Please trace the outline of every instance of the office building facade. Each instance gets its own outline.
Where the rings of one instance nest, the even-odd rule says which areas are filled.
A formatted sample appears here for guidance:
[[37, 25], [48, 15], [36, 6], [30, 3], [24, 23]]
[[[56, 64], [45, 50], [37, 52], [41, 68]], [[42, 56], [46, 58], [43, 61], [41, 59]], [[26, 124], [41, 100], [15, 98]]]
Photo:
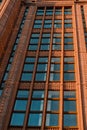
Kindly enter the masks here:
[[72, 0], [19, 0], [3, 0], [0, 5], [0, 14], [1, 18], [0, 23], [0, 49], [1, 47], [0, 56], [0, 130], [87, 130], [87, 107], [86, 103], [87, 95], [87, 84], [86, 86], [87, 78], [87, 19], [87, 0], [80, 0], [76, 1]]

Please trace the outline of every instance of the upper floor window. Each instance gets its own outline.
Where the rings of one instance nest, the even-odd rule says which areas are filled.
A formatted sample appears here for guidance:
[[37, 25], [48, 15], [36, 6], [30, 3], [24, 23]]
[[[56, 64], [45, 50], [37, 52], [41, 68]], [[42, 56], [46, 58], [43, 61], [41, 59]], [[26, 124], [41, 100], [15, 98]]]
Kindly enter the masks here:
[[46, 10], [46, 15], [53, 15], [53, 8], [51, 7], [47, 7]]
[[55, 10], [55, 15], [61, 15], [62, 13], [62, 8], [56, 7]]
[[71, 15], [72, 13], [72, 7], [65, 7], [64, 10], [64, 14], [67, 15]]
[[44, 15], [44, 8], [42, 7], [41, 9], [40, 6], [37, 10], [36, 15], [39, 16]]

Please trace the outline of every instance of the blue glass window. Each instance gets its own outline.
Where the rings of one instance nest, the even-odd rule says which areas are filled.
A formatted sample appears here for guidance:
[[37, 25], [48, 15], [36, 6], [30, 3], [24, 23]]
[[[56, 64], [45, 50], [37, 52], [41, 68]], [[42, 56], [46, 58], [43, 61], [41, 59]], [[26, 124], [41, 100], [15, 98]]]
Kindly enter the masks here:
[[17, 97], [18, 98], [28, 98], [29, 91], [27, 90], [18, 90]]
[[64, 98], [76, 98], [76, 92], [74, 91], [64, 91]]
[[68, 64], [64, 64], [64, 71], [74, 71], [74, 64], [72, 64], [66, 63]]
[[59, 101], [57, 100], [48, 100], [47, 107], [47, 111], [58, 111], [59, 109]]
[[59, 118], [58, 114], [50, 114], [52, 113], [46, 115], [46, 126], [58, 126], [59, 122]]
[[25, 112], [27, 104], [27, 100], [16, 100], [14, 108], [14, 110], [18, 110], [23, 111], [24, 110]]
[[33, 127], [37, 126], [41, 126], [42, 118], [42, 114], [38, 113], [30, 113], [28, 121], [28, 126], [35, 126]]
[[36, 77], [35, 80], [38, 81], [46, 81], [46, 73], [36, 73]]
[[48, 98], [59, 98], [59, 91], [54, 91], [50, 90], [48, 93]]
[[32, 97], [35, 98], [44, 98], [44, 91], [42, 90], [34, 90], [33, 93]]
[[71, 112], [69, 111], [75, 112], [76, 110], [76, 101], [70, 100], [71, 101], [65, 100], [64, 103], [64, 111], [67, 112]]
[[71, 73], [73, 72], [69, 73], [64, 73], [64, 81], [74, 81], [75, 79], [75, 73]]
[[60, 73], [52, 73], [51, 71], [50, 76], [50, 81], [59, 81], [60, 79]]
[[10, 124], [12, 126], [23, 126], [25, 114], [23, 113], [13, 113], [12, 116]]
[[38, 64], [37, 69], [37, 71], [47, 71], [47, 64]]
[[64, 114], [64, 126], [66, 127], [70, 127], [77, 126], [77, 118], [76, 114]]
[[32, 73], [22, 73], [21, 81], [31, 81], [32, 79]]
[[42, 111], [43, 109], [43, 100], [32, 100], [31, 105], [31, 106], [30, 110], [33, 111]]
[[56, 8], [55, 11], [55, 15], [62, 15], [62, 8]]

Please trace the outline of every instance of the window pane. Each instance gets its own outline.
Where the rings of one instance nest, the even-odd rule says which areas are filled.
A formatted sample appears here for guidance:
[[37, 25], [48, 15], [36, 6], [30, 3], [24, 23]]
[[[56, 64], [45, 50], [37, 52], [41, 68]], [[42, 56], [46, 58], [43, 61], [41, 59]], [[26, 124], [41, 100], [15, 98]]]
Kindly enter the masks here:
[[35, 62], [35, 58], [33, 57], [26, 57], [25, 63], [26, 62]]
[[64, 91], [64, 98], [76, 98], [76, 92], [74, 91]]
[[62, 24], [60, 23], [55, 23], [54, 26], [54, 28], [61, 28], [62, 26]]
[[64, 50], [73, 50], [73, 44], [66, 44], [68, 45], [64, 45]]
[[37, 69], [37, 71], [47, 71], [47, 64], [38, 64]]
[[39, 40], [38, 38], [32, 38], [34, 39], [30, 39], [30, 44], [38, 44]]
[[47, 109], [47, 111], [58, 111], [59, 109], [59, 101], [57, 100], [48, 100]]
[[43, 32], [42, 37], [50, 37], [50, 33], [44, 33]]
[[27, 90], [18, 90], [17, 97], [18, 98], [28, 98], [29, 91]]
[[51, 28], [52, 26], [52, 24], [48, 23], [50, 24], [44, 24], [44, 28]]
[[31, 51], [36, 50], [38, 49], [38, 45], [29, 45], [28, 51], [29, 50], [33, 50]]
[[43, 22], [42, 21], [41, 19], [39, 20], [35, 20], [35, 23], [39, 24]]
[[49, 50], [49, 45], [41, 45], [40, 48], [40, 50]]
[[48, 98], [59, 98], [59, 91], [49, 91], [48, 94]]
[[77, 118], [75, 114], [64, 114], [64, 126], [68, 126], [66, 127], [73, 126], [77, 126]]
[[52, 50], [61, 50], [61, 45], [59, 44], [55, 44], [52, 46]]
[[64, 71], [74, 71], [74, 64], [64, 64]]
[[31, 81], [32, 79], [32, 73], [22, 73], [21, 81]]
[[73, 42], [73, 38], [65, 37], [64, 39], [64, 43]]
[[31, 111], [42, 111], [43, 109], [43, 100], [32, 100], [31, 105]]
[[50, 38], [42, 38], [41, 44], [44, 44], [47, 43], [45, 44], [50, 43]]
[[76, 101], [66, 101], [68, 100], [64, 101], [64, 111], [67, 112], [71, 111], [75, 112], [76, 110]]
[[5, 74], [3, 80], [3, 81], [7, 80], [8, 76], [8, 72], [5, 72]]
[[59, 81], [60, 79], [60, 73], [50, 73], [50, 81]]
[[53, 38], [53, 43], [56, 43], [61, 42], [61, 38]]
[[60, 69], [60, 64], [51, 64], [51, 70], [49, 71], [59, 71]]
[[34, 64], [24, 64], [24, 69], [22, 70], [27, 71], [33, 71], [34, 69]]
[[33, 38], [38, 37], [41, 35], [38, 33], [32, 33], [31, 37], [35, 37]]
[[64, 80], [67, 81], [71, 81], [75, 80], [75, 74], [73, 73], [64, 73]]
[[2, 94], [2, 90], [0, 90], [0, 97]]
[[66, 37], [67, 37], [71, 36], [72, 38], [73, 34], [72, 32], [67, 32], [63, 35]]
[[13, 113], [12, 116], [10, 125], [13, 126], [23, 126], [24, 118], [25, 114], [23, 113]]
[[54, 33], [53, 36], [56, 37], [60, 37], [61, 35], [61, 33]]
[[58, 114], [47, 114], [46, 117], [46, 126], [58, 126], [59, 121], [58, 117], [59, 118]]
[[44, 98], [44, 91], [40, 90], [36, 91], [33, 91], [33, 96], [31, 97], [36, 98]]
[[74, 62], [74, 57], [64, 57], [64, 62]]
[[42, 118], [42, 114], [33, 114], [33, 113], [29, 115], [28, 126], [41, 126]]
[[48, 57], [39, 57], [38, 63], [39, 62], [48, 62]]
[[35, 24], [37, 25], [34, 25], [34, 28], [38, 29], [36, 28], [41, 28], [43, 26], [39, 24]]
[[60, 62], [60, 58], [58, 57], [52, 57], [51, 60], [51, 62]]
[[27, 100], [16, 100], [14, 108], [14, 110], [18, 110], [23, 111], [21, 110], [26, 110], [27, 102]]
[[36, 81], [46, 81], [46, 73], [36, 73]]

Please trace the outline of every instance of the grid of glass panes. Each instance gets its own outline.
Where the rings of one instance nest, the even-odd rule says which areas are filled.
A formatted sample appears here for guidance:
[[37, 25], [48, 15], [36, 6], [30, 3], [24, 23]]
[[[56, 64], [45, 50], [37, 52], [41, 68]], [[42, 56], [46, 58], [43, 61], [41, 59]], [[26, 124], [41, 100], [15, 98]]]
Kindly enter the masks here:
[[51, 57], [51, 61], [50, 70], [50, 81], [59, 81], [60, 79], [60, 57]]
[[74, 91], [64, 91], [64, 119], [63, 117], [64, 121], [64, 127], [76, 127], [77, 125], [77, 112], [76, 108], [77, 110], [76, 105], [76, 92]]
[[50, 36], [51, 36], [50, 32], [46, 33], [43, 33], [42, 36], [41, 40], [40, 49], [42, 51], [48, 51], [50, 47]]
[[29, 90], [25, 90], [22, 89], [18, 90], [15, 101], [12, 114], [10, 121], [10, 126], [23, 126], [24, 122], [24, 121], [26, 110], [28, 99], [29, 94]]
[[32, 78], [34, 67], [35, 61], [35, 57], [29, 57], [29, 56], [25, 58], [25, 60], [23, 69], [21, 77], [21, 81], [28, 82], [32, 80]]
[[55, 33], [54, 32], [53, 37], [52, 50], [58, 50], [56, 51], [61, 50], [61, 33]]
[[29, 44], [28, 49], [28, 51], [36, 51], [38, 49], [38, 45], [40, 33], [32, 33]]
[[58, 16], [62, 15], [62, 8], [60, 7], [55, 7], [55, 16], [60, 15]]
[[75, 68], [74, 61], [74, 57], [64, 57], [64, 81], [74, 81], [75, 79]]
[[64, 7], [64, 14], [67, 15], [71, 15], [72, 13], [72, 7]]
[[64, 50], [67, 51], [73, 51], [74, 50], [73, 39], [73, 33], [71, 32], [65, 32], [64, 35]]
[[51, 29], [52, 27], [52, 19], [45, 19], [44, 22], [44, 29], [48, 29], [46, 28]]
[[47, 6], [45, 15], [48, 16], [52, 16], [53, 14], [53, 7], [48, 7]]
[[29, 115], [28, 120], [28, 127], [32, 127], [30, 126], [36, 127], [41, 126], [42, 122], [42, 115], [43, 111], [44, 99], [44, 90], [33, 90], [32, 98], [31, 103]]
[[70, 18], [66, 19], [64, 19], [64, 27], [67, 28], [72, 28], [72, 19]]
[[54, 22], [54, 27], [55, 29], [60, 28], [62, 28], [62, 19], [55, 19]]
[[46, 81], [47, 69], [48, 61], [48, 57], [40, 57], [39, 56], [37, 65], [36, 74], [35, 81], [40, 81], [38, 82], [42, 81]]
[[42, 19], [36, 19], [34, 20], [34, 24], [33, 28], [36, 29], [41, 29], [42, 27]]
[[55, 90], [57, 91], [49, 90], [48, 93], [47, 106], [46, 119], [45, 127], [46, 126], [54, 126], [52, 127], [57, 126], [59, 125], [59, 91]]
[[44, 7], [38, 7], [37, 11], [36, 12], [36, 16], [43, 16], [44, 14]]
[[14, 56], [14, 54], [18, 45], [21, 35], [22, 30], [26, 19], [26, 17], [28, 13], [29, 8], [27, 7], [26, 7], [22, 20], [22, 21], [19, 28], [18, 33], [16, 37], [15, 43], [14, 43], [12, 51], [9, 59], [8, 64], [5, 71], [2, 81], [2, 82], [0, 86], [0, 94], [1, 96], [2, 92], [6, 79], [7, 81], [9, 71], [10, 71], [11, 66]]

